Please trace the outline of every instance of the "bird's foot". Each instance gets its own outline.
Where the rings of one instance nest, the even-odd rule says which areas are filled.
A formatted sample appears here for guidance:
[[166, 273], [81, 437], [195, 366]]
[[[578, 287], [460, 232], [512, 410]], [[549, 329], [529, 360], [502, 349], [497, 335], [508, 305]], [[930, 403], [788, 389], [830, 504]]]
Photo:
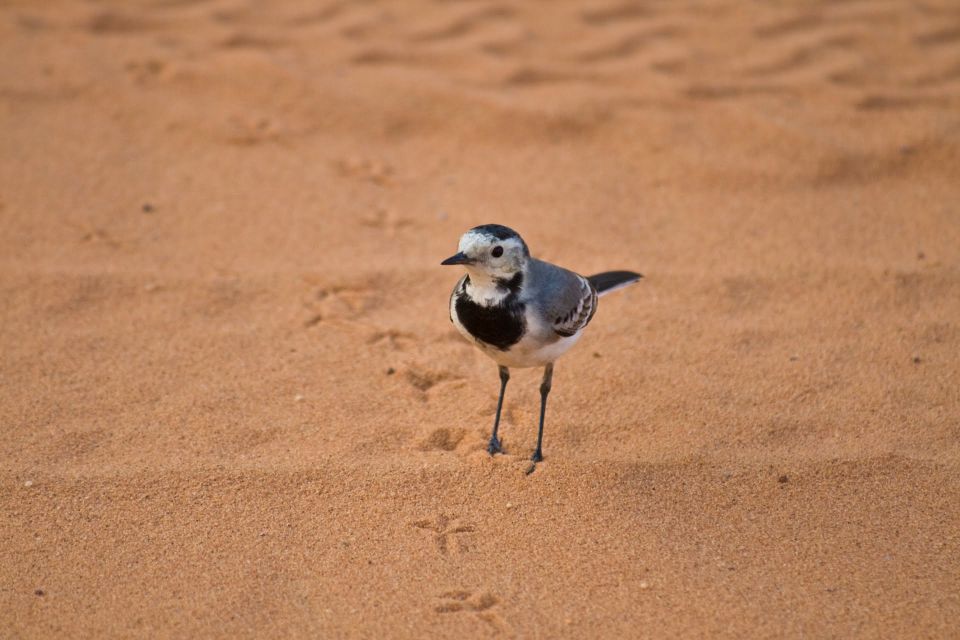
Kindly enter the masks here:
[[502, 453], [502, 446], [500, 440], [495, 436], [491, 436], [487, 449], [488, 453], [492, 456], [498, 453]]
[[532, 474], [536, 469], [536, 464], [543, 460], [542, 452], [538, 449], [539, 450], [535, 451], [531, 458], [531, 462], [526, 472], [526, 476]]

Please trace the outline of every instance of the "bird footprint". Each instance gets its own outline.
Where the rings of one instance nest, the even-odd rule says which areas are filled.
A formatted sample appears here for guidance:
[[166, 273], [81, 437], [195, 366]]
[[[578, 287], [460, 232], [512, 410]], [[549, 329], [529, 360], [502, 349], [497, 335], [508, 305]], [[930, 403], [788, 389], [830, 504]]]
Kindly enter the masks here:
[[453, 590], [440, 595], [442, 602], [433, 609], [440, 614], [470, 614], [490, 625], [495, 631], [500, 632], [506, 630], [506, 625], [502, 618], [496, 613], [495, 608], [500, 602], [499, 598], [488, 592], [474, 593], [467, 590]]
[[441, 554], [446, 555], [452, 550], [463, 552], [469, 548], [464, 534], [468, 534], [476, 531], [472, 525], [462, 523], [458, 518], [440, 514], [436, 519], [432, 520], [427, 519], [414, 522], [412, 526], [430, 533], [434, 540], [438, 550]]

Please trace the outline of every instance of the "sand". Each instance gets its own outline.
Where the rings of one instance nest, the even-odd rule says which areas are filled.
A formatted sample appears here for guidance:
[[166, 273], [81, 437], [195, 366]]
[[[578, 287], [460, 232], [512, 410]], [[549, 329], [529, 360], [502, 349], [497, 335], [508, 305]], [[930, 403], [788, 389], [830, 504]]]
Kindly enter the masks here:
[[[486, 2], [6, 1], [0, 3], [0, 624], [1, 637], [813, 637], [956, 638], [960, 616], [960, 11], [952, 1], [533, 3]], [[446, 301], [459, 272], [439, 265], [468, 227], [492, 221], [518, 229], [535, 254], [586, 274], [609, 269], [639, 269], [644, 281], [604, 299], [584, 338], [556, 367], [541, 466], [525, 476], [536, 435], [539, 370], [516, 371], [508, 389], [502, 432], [507, 454], [491, 459], [484, 451], [499, 388], [495, 365], [454, 333]]]

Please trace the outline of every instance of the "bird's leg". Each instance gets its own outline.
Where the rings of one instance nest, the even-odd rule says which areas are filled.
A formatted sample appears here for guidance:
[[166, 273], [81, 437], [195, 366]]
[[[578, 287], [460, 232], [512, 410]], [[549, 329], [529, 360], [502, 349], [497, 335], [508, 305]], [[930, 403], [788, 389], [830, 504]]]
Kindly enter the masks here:
[[545, 413], [547, 398], [551, 388], [553, 369], [553, 364], [551, 363], [545, 367], [542, 383], [540, 387], [541, 399], [541, 407], [537, 445], [536, 449], [531, 458], [532, 463], [527, 473], [532, 473], [535, 469], [535, 464], [543, 460], [542, 449], [542, 444]]
[[510, 377], [509, 370], [507, 367], [499, 366], [499, 374], [501, 383], [494, 425], [492, 433], [487, 449], [491, 456], [502, 451], [501, 444], [497, 436], [503, 402], [507, 383]]

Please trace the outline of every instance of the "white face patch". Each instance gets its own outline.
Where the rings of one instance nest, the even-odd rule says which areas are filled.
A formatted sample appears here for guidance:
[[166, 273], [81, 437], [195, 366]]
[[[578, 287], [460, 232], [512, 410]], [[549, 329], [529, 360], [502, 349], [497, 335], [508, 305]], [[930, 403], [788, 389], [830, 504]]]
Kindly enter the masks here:
[[469, 231], [462, 236], [459, 243], [458, 250], [472, 258], [477, 258], [489, 245], [489, 238], [487, 235], [472, 231]]
[[[527, 258], [523, 243], [517, 238], [509, 238], [501, 240], [480, 232], [470, 231], [461, 236], [458, 249], [476, 262], [467, 268], [473, 273], [483, 273], [489, 278], [509, 278], [523, 268]], [[500, 256], [494, 256], [492, 252], [498, 245], [504, 250]]]
[[480, 229], [472, 229], [461, 236], [458, 248], [471, 262], [463, 264], [470, 276], [466, 284], [466, 292], [473, 301], [485, 306], [491, 306], [499, 303], [512, 292], [504, 283], [509, 282], [519, 273], [524, 271], [529, 256], [522, 240], [518, 237], [498, 238], [487, 231]]

